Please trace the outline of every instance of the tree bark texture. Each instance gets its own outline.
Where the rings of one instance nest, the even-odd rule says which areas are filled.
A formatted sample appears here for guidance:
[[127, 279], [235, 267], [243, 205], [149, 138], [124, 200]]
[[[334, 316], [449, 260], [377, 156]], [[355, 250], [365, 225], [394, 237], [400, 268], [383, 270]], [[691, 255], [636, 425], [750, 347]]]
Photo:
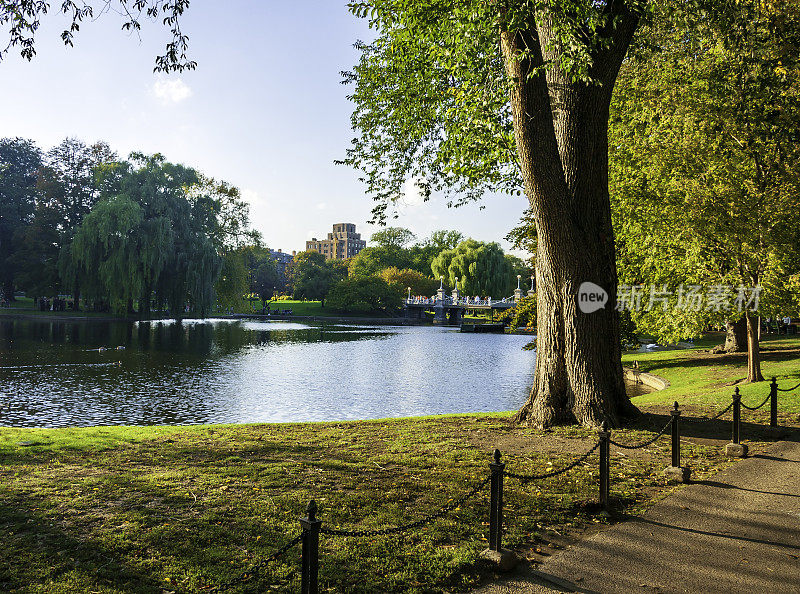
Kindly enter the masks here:
[[749, 312], [744, 316], [746, 317], [747, 333], [748, 367], [748, 382], [754, 382], [765, 381], [761, 371], [760, 353], [758, 335], [758, 319]]
[[723, 349], [725, 353], [744, 352], [748, 350], [747, 321], [743, 315], [738, 321], [728, 320], [725, 322], [726, 332], [726, 339]]
[[[556, 67], [548, 67], [533, 75], [535, 68], [560, 61], [558, 40], [546, 18], [537, 18], [525, 31], [501, 32], [501, 42], [506, 70], [513, 81], [511, 103], [519, 159], [525, 190], [533, 212], [537, 233], [536, 273], [537, 303], [536, 371], [531, 396], [515, 417], [519, 422], [540, 427], [573, 422], [594, 427], [607, 420], [613, 427], [638, 413], [626, 394], [622, 373], [618, 313], [615, 308], [617, 285], [614, 243], [608, 187], [608, 162], [607, 133], [609, 109], [614, 82], [638, 20], [622, 12], [616, 28], [609, 33], [613, 40], [611, 46], [597, 52], [591, 74], [596, 84], [571, 81]], [[586, 281], [603, 287], [609, 297], [604, 308], [585, 314], [578, 307], [578, 289]]]

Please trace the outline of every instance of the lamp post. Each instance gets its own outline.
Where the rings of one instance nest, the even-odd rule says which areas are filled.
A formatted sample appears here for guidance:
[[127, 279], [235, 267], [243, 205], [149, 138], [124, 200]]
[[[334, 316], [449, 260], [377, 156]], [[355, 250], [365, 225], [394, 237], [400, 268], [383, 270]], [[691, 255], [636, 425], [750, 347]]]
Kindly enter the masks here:
[[408, 295], [408, 301], [412, 300], [411, 299], [411, 287], [407, 287]]
[[521, 280], [521, 275], [518, 274], [517, 277], [518, 282], [517, 287], [514, 292], [514, 301], [518, 301], [522, 298], [522, 293], [520, 284]]

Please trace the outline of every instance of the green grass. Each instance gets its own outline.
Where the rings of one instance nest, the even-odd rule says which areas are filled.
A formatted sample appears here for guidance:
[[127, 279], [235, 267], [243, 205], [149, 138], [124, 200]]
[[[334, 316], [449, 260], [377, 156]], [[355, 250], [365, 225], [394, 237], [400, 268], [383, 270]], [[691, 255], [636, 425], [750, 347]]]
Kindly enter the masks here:
[[[640, 369], [660, 376], [670, 381], [670, 385], [667, 389], [637, 397], [633, 401], [638, 405], [668, 405], [677, 400], [680, 406], [723, 407], [730, 403], [735, 387], [739, 387], [743, 402], [751, 406], [759, 404], [769, 393], [769, 382], [774, 375], [780, 387], [788, 388], [800, 383], [800, 337], [768, 335], [762, 337], [761, 347], [762, 372], [767, 381], [750, 384], [744, 383], [747, 376], [747, 353], [714, 355], [707, 350], [725, 340], [721, 333], [707, 335], [694, 349], [627, 354], [623, 356], [623, 365], [631, 366], [634, 361], [638, 361]], [[800, 413], [800, 390], [793, 393], [780, 393], [779, 398], [779, 407], [782, 412]]]
[[[315, 424], [59, 429], [0, 429], [0, 527], [5, 541], [0, 570], [0, 592], [198, 592], [241, 575], [300, 531], [298, 521], [309, 499], [317, 499], [325, 526], [363, 529], [381, 528], [415, 520], [457, 497], [488, 475], [489, 452], [498, 444], [505, 450], [510, 471], [539, 472], [565, 464], [594, 444], [594, 432], [570, 427], [544, 433], [512, 426], [506, 414]], [[401, 536], [354, 539], [322, 536], [320, 578], [323, 592], [417, 592], [466, 591], [492, 572], [476, 561], [477, 553], [486, 547], [488, 509], [486, 489], [448, 516]], [[506, 542], [535, 547], [543, 532], [605, 521], [597, 517], [597, 455], [567, 475], [527, 485], [506, 479]], [[670, 490], [660, 475], [667, 459], [666, 439], [642, 457], [613, 455], [613, 494], [622, 513], [637, 513]], [[298, 549], [231, 590], [235, 592], [298, 592]], [[689, 447], [685, 454], [702, 477], [727, 464], [716, 448]], [[653, 433], [641, 428], [617, 433], [616, 438], [635, 441]], [[559, 437], [559, 451], [548, 455], [543, 443]]]
[[0, 318], [4, 315], [21, 315], [49, 316], [66, 317], [117, 317], [112, 313], [104, 313], [89, 311], [74, 311], [70, 310], [62, 311], [41, 311], [37, 308], [34, 308], [33, 299], [28, 297], [17, 297], [15, 301], [10, 303], [10, 307], [6, 307], [0, 308]]
[[[292, 310], [292, 315], [303, 316], [328, 317], [364, 317], [368, 318], [387, 317], [379, 313], [360, 314], [335, 310], [327, 306], [323, 308], [320, 301], [281, 300], [269, 302], [269, 306], [272, 311], [290, 309]], [[246, 305], [239, 313], [251, 313], [253, 309]], [[260, 302], [255, 302], [256, 313], [261, 313], [261, 307]]]

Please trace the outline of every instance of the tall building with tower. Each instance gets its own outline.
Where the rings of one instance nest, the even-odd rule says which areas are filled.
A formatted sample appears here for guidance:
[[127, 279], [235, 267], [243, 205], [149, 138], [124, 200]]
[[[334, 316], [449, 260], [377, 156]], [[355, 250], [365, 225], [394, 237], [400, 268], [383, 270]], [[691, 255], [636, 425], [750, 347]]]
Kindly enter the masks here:
[[306, 242], [306, 251], [316, 251], [324, 255], [328, 259], [338, 259], [342, 260], [356, 256], [360, 251], [366, 247], [366, 241], [361, 239], [361, 235], [357, 233], [355, 224], [349, 223], [338, 223], [333, 225], [333, 231], [329, 233], [327, 239], [321, 240], [314, 238]]

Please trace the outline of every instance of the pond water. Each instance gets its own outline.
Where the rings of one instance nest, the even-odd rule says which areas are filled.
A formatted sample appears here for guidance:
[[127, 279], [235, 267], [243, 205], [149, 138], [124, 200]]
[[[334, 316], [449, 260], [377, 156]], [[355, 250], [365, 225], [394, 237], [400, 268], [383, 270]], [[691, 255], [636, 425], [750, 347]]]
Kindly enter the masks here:
[[430, 414], [514, 410], [524, 402], [532, 382], [535, 352], [522, 350], [530, 337], [496, 334], [461, 334], [456, 327], [364, 327], [340, 325], [218, 320], [140, 323], [116, 322], [65, 322], [22, 320], [0, 320], [0, 426], [40, 427], [308, 421], [362, 419]]

